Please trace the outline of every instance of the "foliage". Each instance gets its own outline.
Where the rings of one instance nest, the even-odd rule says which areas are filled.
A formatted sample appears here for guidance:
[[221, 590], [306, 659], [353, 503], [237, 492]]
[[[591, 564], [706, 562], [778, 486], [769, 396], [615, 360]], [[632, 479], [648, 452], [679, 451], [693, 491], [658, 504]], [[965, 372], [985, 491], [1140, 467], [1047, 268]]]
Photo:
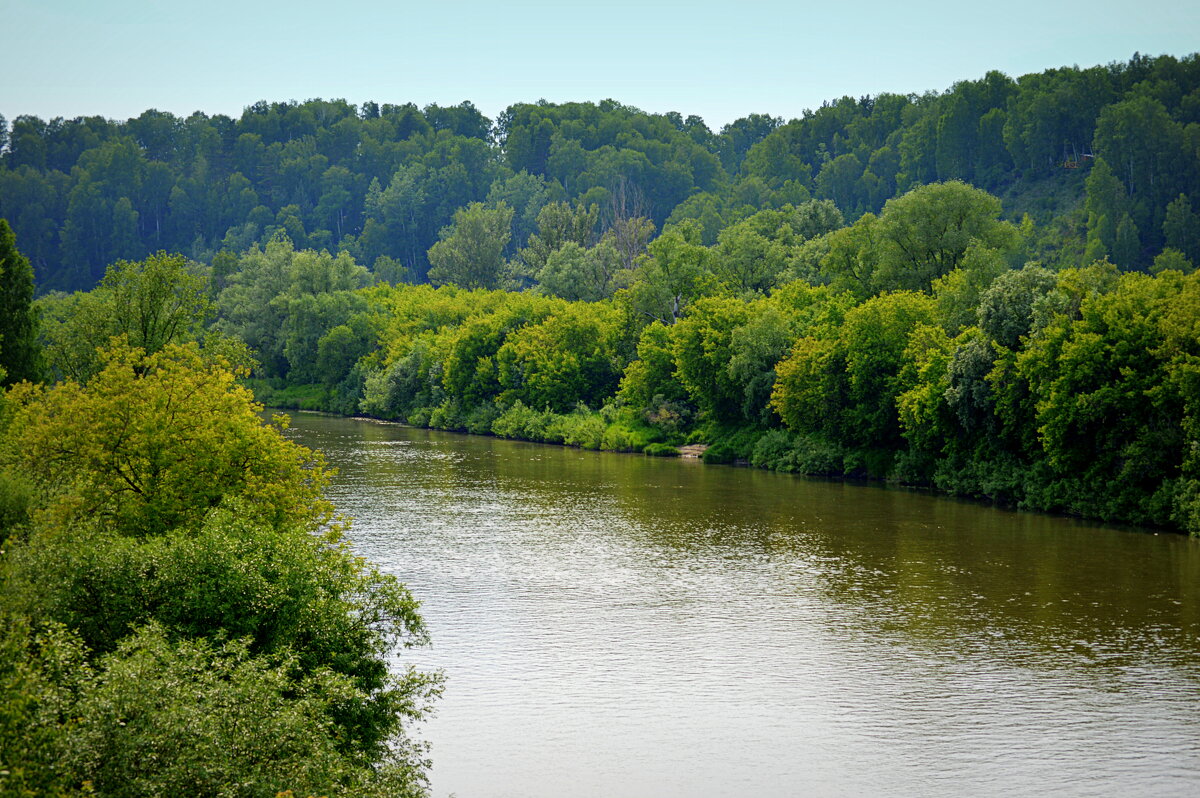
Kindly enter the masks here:
[[237, 344], [205, 331], [212, 309], [208, 295], [206, 279], [199, 264], [189, 262], [181, 256], [160, 252], [138, 262], [119, 261], [108, 269], [100, 285], [89, 293], [43, 300], [46, 346], [50, 366], [58, 376], [84, 382], [104, 366], [99, 351], [111, 338], [121, 337], [129, 344], [153, 355], [171, 344], [202, 340], [220, 356], [236, 358], [239, 366], [248, 361]]
[[428, 255], [431, 266], [429, 278], [434, 285], [453, 284], [466, 288], [496, 288], [500, 285], [504, 263], [503, 253], [509, 241], [513, 210], [505, 203], [501, 202], [494, 208], [488, 208], [479, 202], [455, 212], [453, 223], [439, 234], [441, 239], [430, 248]]
[[428, 640], [416, 602], [401, 584], [352, 555], [321, 491], [328, 477], [319, 456], [284, 439], [278, 424], [265, 426], [248, 392], [194, 344], [169, 344], [154, 354], [122, 344], [102, 352], [102, 369], [86, 383], [15, 387], [4, 397], [0, 476], [6, 495], [4, 559], [0, 564], [0, 602], [6, 613], [0, 637], [0, 719], [5, 786], [38, 793], [136, 795], [198, 789], [241, 795], [272, 795], [286, 788], [354, 795], [416, 795], [424, 793], [424, 749], [406, 734], [440, 690], [437, 675], [389, 671], [389, 652]]
[[10, 385], [23, 380], [38, 380], [41, 375], [41, 353], [37, 344], [37, 316], [32, 304], [34, 289], [34, 275], [28, 260], [16, 248], [15, 237], [7, 221], [0, 218], [0, 385]]
[[14, 388], [9, 397], [14, 412], [0, 454], [0, 465], [27, 477], [36, 492], [35, 509], [62, 524], [99, 516], [131, 536], [153, 535], [177, 527], [196, 528], [216, 509], [237, 500], [244, 512], [278, 529], [293, 524], [320, 525], [331, 512], [320, 494], [328, 478], [319, 457], [281, 438], [276, 430], [262, 425], [248, 391], [234, 385], [234, 375], [219, 363], [205, 362], [196, 346], [171, 345], [155, 354], [121, 346], [101, 353], [102, 370], [85, 385], [70, 381], [48, 388]]

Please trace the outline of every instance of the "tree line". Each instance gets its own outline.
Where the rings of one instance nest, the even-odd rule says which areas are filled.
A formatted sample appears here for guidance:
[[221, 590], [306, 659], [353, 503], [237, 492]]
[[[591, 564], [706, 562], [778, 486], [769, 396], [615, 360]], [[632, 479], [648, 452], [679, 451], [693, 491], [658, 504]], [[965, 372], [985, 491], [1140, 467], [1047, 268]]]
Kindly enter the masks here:
[[[425, 426], [615, 450], [666, 453], [683, 443], [711, 443], [705, 458], [815, 475], [885, 479], [1035, 509], [1200, 533], [1196, 449], [1197, 278], [1190, 260], [1172, 248], [1158, 254], [1148, 272], [1122, 270], [1105, 257], [1067, 268], [1038, 260], [1041, 231], [1027, 216], [1019, 225], [1005, 220], [997, 197], [958, 181], [922, 185], [849, 224], [827, 199], [761, 211], [726, 228], [707, 247], [695, 220], [668, 225], [658, 237], [640, 241], [627, 265], [611, 229], [596, 237], [596, 209], [557, 203], [546, 206], [515, 262], [490, 249], [487, 259], [516, 281], [541, 262], [533, 287], [509, 291], [478, 281], [483, 255], [462, 254], [464, 270], [439, 287], [382, 280], [348, 254], [299, 249], [282, 233], [215, 268], [163, 253], [114, 265], [93, 292], [45, 297], [38, 302], [46, 374], [85, 383], [102, 367], [94, 342], [116, 336], [151, 351], [169, 341], [194, 341], [254, 371], [248, 383], [266, 404], [372, 415]], [[472, 249], [458, 238], [489, 237], [470, 217], [504, 212], [482, 207], [463, 211], [434, 247]]]
[[[1199, 245], [1189, 233], [1200, 175], [1200, 59], [1137, 56], [1103, 67], [1054, 69], [1013, 79], [998, 72], [925, 94], [843, 97], [788, 122], [765, 114], [750, 114], [713, 133], [698, 116], [647, 113], [614, 101], [515, 104], [491, 121], [469, 103], [446, 107], [317, 100], [254, 104], [237, 118], [199, 113], [183, 118], [151, 109], [123, 123], [98, 117], [44, 120], [24, 115], [0, 123], [0, 216], [9, 219], [35, 269], [41, 291], [93, 288], [109, 264], [166, 249], [209, 264], [220, 253], [238, 254], [284, 230], [297, 248], [347, 252], [367, 268], [420, 283], [431, 279], [428, 253], [455, 215], [474, 204], [511, 209], [504, 255], [510, 259], [533, 231], [541, 208], [558, 201], [598, 209], [602, 231], [633, 218], [648, 218], [660, 231], [667, 222], [697, 221], [704, 245], [715, 244], [718, 232], [758, 212], [818, 199], [831, 200], [848, 220], [879, 213], [886, 201], [926, 183], [959, 179], [1000, 196], [1013, 220], [1028, 213], [1043, 231], [1042, 259], [1077, 266], [1102, 254], [1123, 268], [1146, 268], [1165, 246], [1196, 259]], [[1101, 159], [1107, 164], [1100, 178], [1090, 179]]]

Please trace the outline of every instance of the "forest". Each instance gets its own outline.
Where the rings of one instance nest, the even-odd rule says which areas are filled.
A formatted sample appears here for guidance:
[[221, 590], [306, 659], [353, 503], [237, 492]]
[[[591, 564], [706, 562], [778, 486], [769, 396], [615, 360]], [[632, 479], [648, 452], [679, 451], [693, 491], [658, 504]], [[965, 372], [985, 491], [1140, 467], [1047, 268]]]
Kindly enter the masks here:
[[[429, 251], [457, 212], [475, 203], [512, 209], [503, 255], [511, 261], [535, 229], [539, 210], [554, 201], [599, 210], [604, 230], [627, 218], [646, 218], [658, 229], [695, 219], [703, 245], [714, 245], [721, 230], [762, 211], [822, 198], [835, 203], [847, 222], [881, 211], [886, 201], [926, 183], [961, 179], [1000, 198], [1011, 221], [1029, 214], [1039, 231], [1036, 255], [1046, 265], [1077, 265], [1085, 250], [1127, 269], [1145, 269], [1166, 245], [1195, 260], [1197, 244], [1180, 231], [1181, 220], [1196, 211], [1200, 68], [1196, 56], [1134, 56], [1130, 61], [1088, 68], [1061, 68], [1014, 78], [995, 72], [926, 94], [843, 97], [790, 121], [752, 113], [713, 132], [696, 116], [645, 113], [614, 101], [516, 104], [491, 121], [467, 102], [451, 107], [363, 103], [360, 107], [338, 100], [256, 103], [236, 118], [199, 113], [183, 118], [151, 109], [122, 122], [96, 117], [44, 120], [26, 115], [0, 122], [0, 217], [8, 219], [35, 271], [39, 291], [91, 289], [110, 264], [166, 250], [209, 264], [221, 252], [240, 254], [284, 230], [296, 248], [344, 252], [378, 273], [419, 283], [431, 278]], [[1114, 180], [1085, 193], [1084, 182], [1100, 156]], [[1190, 199], [1169, 211], [1182, 193]]]
[[[943, 93], [843, 98], [789, 121], [754, 113], [712, 132], [699, 117], [648, 113], [615, 102], [515, 105], [490, 121], [469, 103], [448, 107], [322, 101], [255, 104], [238, 118], [146, 112], [134, 119], [0, 120], [0, 528], [4, 634], [0, 642], [0, 759], [17, 794], [136, 794], [192, 788], [198, 771], [249, 785], [238, 794], [422, 794], [426, 753], [409, 732], [441, 689], [438, 674], [387, 672], [389, 651], [427, 639], [415, 602], [403, 587], [348, 553], [342, 521], [321, 495], [328, 476], [320, 456], [286, 440], [284, 418], [262, 424], [261, 406], [362, 414], [426, 427], [668, 457], [685, 443], [708, 444], [703, 459], [822, 477], [876, 479], [1015, 506], [1200, 535], [1200, 57], [1133, 57], [1129, 62], [959, 82]], [[177, 733], [186, 726], [204, 744], [181, 750]]]

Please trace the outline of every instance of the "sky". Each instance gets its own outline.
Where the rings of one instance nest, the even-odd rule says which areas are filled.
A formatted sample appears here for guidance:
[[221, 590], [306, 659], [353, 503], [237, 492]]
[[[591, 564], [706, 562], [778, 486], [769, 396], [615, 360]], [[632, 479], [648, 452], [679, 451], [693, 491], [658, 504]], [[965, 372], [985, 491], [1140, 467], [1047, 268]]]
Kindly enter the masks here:
[[605, 0], [597, 3], [459, 0], [455, 2], [256, 0], [0, 0], [6, 38], [0, 75], [0, 114], [69, 118], [91, 114], [122, 120], [152, 108], [185, 116], [197, 111], [237, 116], [253, 102], [341, 98], [357, 104], [364, 102], [453, 105], [468, 99], [491, 118], [516, 102], [616, 100], [649, 111], [700, 115], [714, 129], [753, 112], [790, 119], [843, 95], [938, 92], [996, 69], [1013, 77], [1054, 67], [1127, 61], [1135, 52], [1183, 56], [1200, 50], [1200, 3], [1193, 0], [971, 2], [967, 0], [734, 2]]

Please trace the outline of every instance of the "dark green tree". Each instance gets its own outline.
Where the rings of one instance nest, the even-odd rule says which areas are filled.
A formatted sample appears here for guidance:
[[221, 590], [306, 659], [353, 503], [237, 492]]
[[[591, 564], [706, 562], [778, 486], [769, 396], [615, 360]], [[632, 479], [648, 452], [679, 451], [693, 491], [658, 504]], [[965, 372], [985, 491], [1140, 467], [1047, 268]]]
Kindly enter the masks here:
[[37, 318], [33, 308], [34, 278], [30, 263], [16, 248], [15, 236], [6, 219], [0, 219], [0, 384], [9, 385], [24, 380], [38, 380], [41, 375], [40, 348], [37, 341]]

